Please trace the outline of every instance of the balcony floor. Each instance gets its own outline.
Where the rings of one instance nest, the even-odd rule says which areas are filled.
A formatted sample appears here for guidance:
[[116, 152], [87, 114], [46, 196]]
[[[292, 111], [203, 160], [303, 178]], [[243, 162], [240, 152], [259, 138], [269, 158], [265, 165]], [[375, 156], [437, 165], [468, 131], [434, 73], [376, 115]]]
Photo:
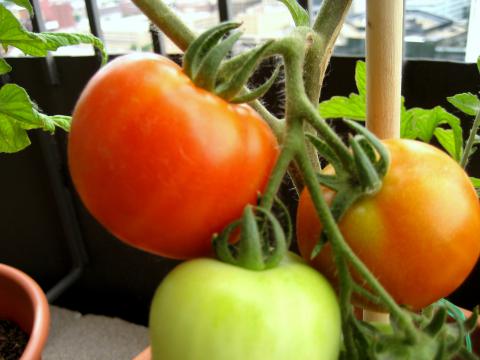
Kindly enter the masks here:
[[146, 327], [130, 323], [118, 318], [113, 318], [97, 315], [83, 315], [77, 312], [54, 306], [51, 306], [51, 322], [49, 338], [42, 359], [47, 360], [92, 360], [96, 359], [109, 360], [130, 360], [141, 352], [148, 344], [148, 331]]

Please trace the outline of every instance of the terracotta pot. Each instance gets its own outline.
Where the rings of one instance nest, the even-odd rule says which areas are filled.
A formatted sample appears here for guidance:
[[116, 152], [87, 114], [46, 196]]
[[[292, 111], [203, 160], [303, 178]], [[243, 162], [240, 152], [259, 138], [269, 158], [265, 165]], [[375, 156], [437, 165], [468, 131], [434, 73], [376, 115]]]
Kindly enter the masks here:
[[22, 356], [20, 360], [37, 360], [41, 359], [41, 354], [47, 340], [49, 328], [50, 316], [48, 303], [45, 294], [36, 282], [26, 274], [15, 268], [0, 263], [0, 319], [6, 319], [14, 322], [24, 331], [29, 335], [29, 340]]
[[151, 354], [150, 347], [145, 348], [140, 354], [136, 356], [133, 360], [151, 360]]
[[[473, 334], [471, 336], [473, 349], [475, 354], [480, 354], [480, 318], [479, 318], [477, 327]], [[151, 354], [150, 347], [145, 348], [140, 354], [136, 356], [133, 360], [151, 360]], [[468, 318], [471, 314], [471, 312], [467, 310], [463, 309], [461, 309]]]

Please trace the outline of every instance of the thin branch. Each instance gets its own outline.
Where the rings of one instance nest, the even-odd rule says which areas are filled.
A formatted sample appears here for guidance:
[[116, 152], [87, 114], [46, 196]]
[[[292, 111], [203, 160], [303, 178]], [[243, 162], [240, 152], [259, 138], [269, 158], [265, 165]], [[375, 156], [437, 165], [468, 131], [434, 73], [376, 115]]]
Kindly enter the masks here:
[[183, 51], [187, 49], [189, 45], [196, 37], [195, 33], [191, 30], [186, 25], [170, 8], [170, 7], [160, 0], [132, 0], [133, 3], [169, 38]]
[[467, 143], [463, 152], [460, 164], [463, 168], [466, 168], [468, 164], [469, 158], [472, 152], [473, 146], [475, 141], [475, 137], [478, 129], [480, 125], [480, 111], [477, 112], [477, 113], [468, 138]]
[[310, 100], [316, 106], [319, 100], [324, 77], [326, 69], [331, 57], [335, 43], [351, 4], [352, 0], [324, 0], [313, 26], [314, 33], [311, 37], [311, 45], [306, 55], [304, 71], [306, 92]]

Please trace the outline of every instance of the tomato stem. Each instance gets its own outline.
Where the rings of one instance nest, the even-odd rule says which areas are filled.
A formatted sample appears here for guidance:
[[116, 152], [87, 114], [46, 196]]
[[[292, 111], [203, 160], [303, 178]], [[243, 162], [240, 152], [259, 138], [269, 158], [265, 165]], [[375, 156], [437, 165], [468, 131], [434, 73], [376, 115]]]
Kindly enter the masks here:
[[185, 51], [191, 43], [196, 37], [195, 33], [191, 31], [181, 19], [163, 1], [155, 0], [131, 0], [159, 29], [161, 29], [181, 50]]
[[251, 206], [249, 205], [245, 207], [242, 220], [242, 224], [238, 250], [237, 264], [243, 267], [254, 270], [263, 270], [265, 266], [263, 258], [262, 248], [262, 244], [256, 219]]
[[296, 144], [299, 134], [294, 131], [289, 130], [287, 133], [287, 137], [282, 145], [281, 151], [270, 176], [267, 186], [262, 196], [260, 204], [261, 207], [268, 210], [272, 207], [276, 195], [279, 189], [286, 172], [295, 154], [297, 145]]
[[[242, 219], [232, 223], [219, 235], [214, 236], [213, 245], [217, 258], [223, 262], [251, 270], [260, 271], [275, 267], [280, 263], [285, 256], [288, 249], [287, 240], [283, 231], [282, 227], [278, 221], [269, 211], [259, 207], [255, 208], [256, 214], [252, 205], [247, 205], [244, 210]], [[240, 232], [240, 238], [237, 243], [230, 245], [233, 232], [238, 228]], [[263, 239], [270, 236], [269, 229], [271, 229], [271, 239]], [[261, 221], [261, 227], [260, 229], [256, 221]]]
[[317, 107], [325, 73], [333, 51], [334, 45], [345, 19], [351, 4], [352, 0], [324, 0], [322, 4], [321, 8], [315, 20], [313, 27], [316, 36], [312, 36], [312, 43], [307, 51], [304, 69], [305, 86], [307, 94], [313, 105]]
[[464, 149], [460, 163], [460, 164], [463, 168], [467, 167], [470, 155], [471, 155], [477, 132], [480, 125], [480, 110], [479, 110], [476, 115], [475, 119], [472, 125], [466, 145]]

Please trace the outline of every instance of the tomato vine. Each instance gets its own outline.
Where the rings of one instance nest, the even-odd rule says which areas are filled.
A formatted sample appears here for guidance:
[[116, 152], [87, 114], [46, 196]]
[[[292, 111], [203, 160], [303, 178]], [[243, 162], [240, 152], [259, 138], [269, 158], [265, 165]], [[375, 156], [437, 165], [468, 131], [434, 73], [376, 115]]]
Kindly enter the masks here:
[[[339, 295], [342, 314], [342, 326], [345, 346], [343, 357], [347, 359], [384, 358], [448, 359], [456, 356], [475, 358], [474, 354], [468, 353], [463, 342], [464, 335], [471, 331], [477, 317], [477, 312], [467, 321], [457, 320], [453, 325], [446, 322], [447, 308], [438, 304], [433, 312], [426, 311], [420, 315], [400, 307], [347, 243], [337, 224], [352, 202], [366, 196], [371, 196], [380, 190], [383, 178], [389, 167], [389, 156], [383, 144], [366, 130], [351, 122], [347, 122], [355, 134], [350, 137], [348, 147], [318, 113], [316, 109], [324, 74], [335, 40], [351, 0], [326, 0], [313, 26], [306, 26], [300, 9], [295, 7], [297, 27], [287, 36], [269, 43], [249, 54], [241, 54], [223, 62], [221, 60], [240, 35], [233, 34], [222, 42], [218, 36], [212, 49], [202, 74], [192, 74], [198, 79], [197, 84], [215, 92], [216, 81], [227, 75], [226, 68], [231, 69], [251, 58], [253, 53], [259, 56], [251, 62], [256, 64], [261, 58], [276, 55], [282, 58], [285, 71], [285, 88], [286, 92], [285, 119], [277, 119], [257, 100], [247, 99], [270, 126], [282, 145], [282, 149], [256, 212], [258, 218], [272, 220], [269, 213], [284, 176], [293, 165], [299, 171], [292, 172], [295, 184], [307, 186], [324, 230], [316, 251], [320, 250], [323, 241], [328, 241], [333, 249], [333, 255], [339, 278]], [[220, 256], [227, 261], [254, 269], [269, 267], [278, 261], [278, 252], [270, 259], [269, 254], [261, 251], [269, 239], [262, 239], [252, 209], [247, 208], [241, 221], [235, 223], [220, 235], [222, 242], [217, 242]], [[138, 7], [183, 50], [192, 49], [197, 52], [187, 56], [187, 72], [191, 73], [191, 64], [201, 61], [196, 56], [204, 56], [203, 45], [195, 42], [195, 36], [168, 7], [158, 0], [134, 0]], [[355, 292], [381, 303], [391, 313], [393, 334], [384, 333], [366, 322], [356, 319], [350, 300]], [[258, 244], [237, 245], [241, 249], [243, 245], [250, 248], [248, 257], [240, 250], [231, 254], [228, 241], [232, 232], [232, 226], [240, 226], [244, 242], [258, 238]], [[318, 174], [318, 154], [330, 160], [337, 174], [330, 176]], [[336, 203], [330, 208], [321, 190], [321, 184], [337, 190]], [[368, 286], [368, 290], [359, 286], [352, 274], [352, 270], [359, 274]], [[248, 77], [242, 75], [230, 85], [239, 90]], [[273, 237], [278, 240], [283, 238], [275, 224]], [[289, 7], [299, 6], [294, 2], [288, 1]], [[231, 29], [222, 24], [215, 28]], [[314, 134], [304, 135], [312, 130]], [[253, 65], [246, 72], [251, 72]]]

